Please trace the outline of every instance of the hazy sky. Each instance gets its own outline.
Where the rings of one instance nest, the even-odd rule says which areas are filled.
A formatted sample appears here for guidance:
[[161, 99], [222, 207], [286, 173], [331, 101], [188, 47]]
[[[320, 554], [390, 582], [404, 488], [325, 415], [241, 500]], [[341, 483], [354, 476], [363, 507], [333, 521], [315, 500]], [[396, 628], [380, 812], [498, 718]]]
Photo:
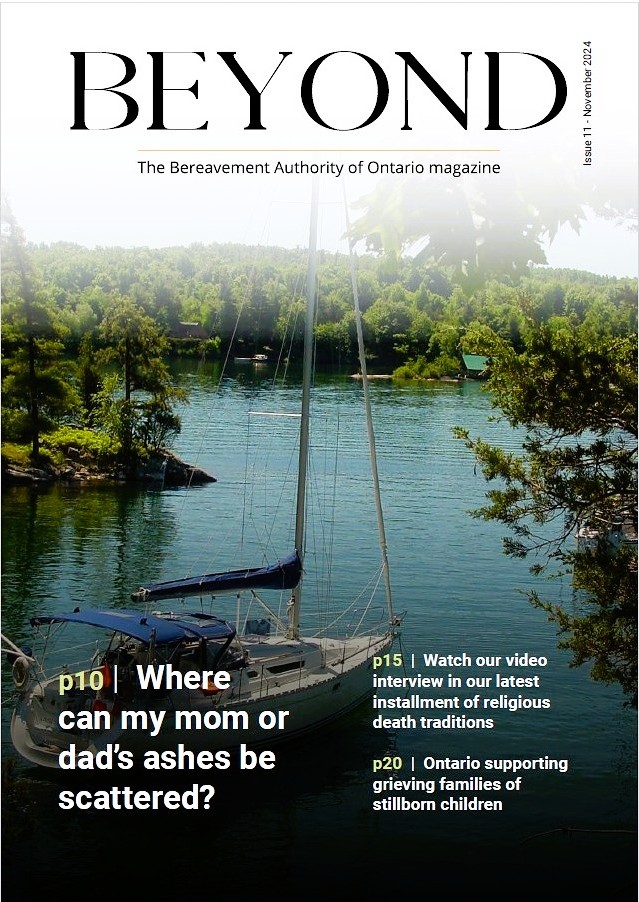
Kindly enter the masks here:
[[[533, 203], [555, 202], [558, 209], [594, 191], [636, 208], [637, 56], [637, 5], [625, 3], [552, 4], [374, 3], [48, 3], [2, 3], [1, 187], [29, 240], [37, 242], [70, 241], [85, 245], [158, 246], [221, 242], [299, 246], [307, 244], [310, 179], [305, 173], [275, 174], [276, 165], [323, 163], [335, 169], [362, 162], [362, 171], [345, 177], [349, 201], [371, 190], [379, 180], [378, 163], [498, 162], [502, 175], [489, 177], [504, 194], [523, 183]], [[637, 235], [594, 220], [578, 236], [565, 227], [548, 251], [549, 264], [614, 275], [637, 274]], [[88, 91], [84, 95], [87, 130], [73, 129], [73, 53], [87, 54], [87, 87], [114, 86], [125, 74], [118, 53], [134, 61], [136, 76], [123, 87], [140, 107], [137, 120], [127, 127], [113, 128], [124, 116], [124, 102], [110, 91]], [[463, 53], [469, 53], [468, 122], [465, 130], [411, 71], [409, 91], [400, 52], [411, 52], [461, 108], [464, 96]], [[345, 251], [341, 180], [330, 171], [322, 180], [321, 245]], [[268, 175], [222, 175], [151, 173], [144, 163], [269, 164]], [[500, 113], [504, 131], [487, 131], [488, 51], [500, 54]], [[153, 130], [151, 52], [165, 52], [164, 97], [165, 131]], [[249, 130], [249, 95], [220, 55], [233, 52], [260, 94], [262, 130]], [[566, 79], [569, 95], [562, 113], [543, 126], [526, 128], [547, 115], [556, 91], [549, 70], [534, 55], [554, 61]], [[301, 105], [301, 84], [312, 63], [330, 53], [314, 75], [312, 96], [319, 117], [333, 128], [321, 127]], [[375, 62], [389, 83], [388, 102], [377, 119], [365, 128], [356, 128], [374, 108], [379, 83], [364, 56]], [[592, 166], [584, 167], [585, 125], [591, 128]], [[591, 42], [591, 83], [585, 84], [584, 41]], [[592, 103], [591, 116], [583, 117], [587, 95]], [[198, 97], [185, 89], [198, 81]], [[402, 129], [409, 105], [410, 129]]]

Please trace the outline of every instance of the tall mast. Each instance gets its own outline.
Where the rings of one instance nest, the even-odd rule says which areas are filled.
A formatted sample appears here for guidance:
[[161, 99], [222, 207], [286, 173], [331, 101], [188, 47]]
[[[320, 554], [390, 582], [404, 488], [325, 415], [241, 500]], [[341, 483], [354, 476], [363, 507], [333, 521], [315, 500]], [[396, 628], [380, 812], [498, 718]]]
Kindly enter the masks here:
[[[380, 551], [381, 551], [386, 600], [389, 622], [393, 622], [393, 610], [388, 553], [381, 498], [374, 431], [366, 364], [364, 344], [353, 247], [353, 241], [349, 237], [349, 249], [350, 269], [360, 369], [362, 380], [370, 459], [373, 482]], [[345, 187], [342, 182], [347, 231], [350, 227]]]
[[[307, 281], [307, 297], [304, 342], [300, 438], [296, 510], [295, 547], [303, 566], [305, 519], [306, 487], [310, 431], [310, 398], [312, 374], [313, 343], [316, 300], [316, 268], [319, 179], [316, 175], [313, 179], [312, 188]], [[299, 638], [299, 627], [302, 586], [301, 580], [293, 590], [288, 610], [287, 638]]]

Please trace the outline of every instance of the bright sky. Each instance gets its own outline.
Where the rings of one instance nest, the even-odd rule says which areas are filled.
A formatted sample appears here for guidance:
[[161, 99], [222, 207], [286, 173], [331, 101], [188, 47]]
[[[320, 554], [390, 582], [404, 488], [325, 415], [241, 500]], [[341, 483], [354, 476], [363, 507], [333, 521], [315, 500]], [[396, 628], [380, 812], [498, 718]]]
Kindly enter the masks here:
[[[489, 162], [502, 166], [495, 185], [505, 194], [523, 180], [531, 199], [564, 205], [596, 188], [623, 204], [637, 206], [637, 5], [626, 3], [470, 3], [2, 3], [1, 187], [28, 239], [35, 242], [72, 241], [83, 245], [160, 246], [218, 242], [298, 246], [308, 243], [309, 175], [273, 173], [277, 164], [325, 163], [334, 170], [363, 162], [363, 171], [346, 176], [349, 201], [373, 189], [380, 176], [373, 171], [380, 163]], [[578, 236], [565, 227], [548, 251], [549, 264], [613, 275], [637, 274], [637, 234], [593, 219]], [[87, 86], [109, 87], [124, 77], [124, 65], [116, 53], [134, 60], [136, 76], [120, 88], [139, 103], [139, 117], [129, 127], [113, 128], [124, 117], [125, 103], [109, 91], [85, 92], [87, 130], [73, 130], [73, 53], [87, 54]], [[401, 128], [405, 118], [404, 62], [397, 53], [410, 51], [461, 108], [464, 97], [463, 53], [469, 53], [468, 129], [461, 127], [411, 71], [409, 79], [410, 130]], [[345, 251], [341, 179], [329, 172], [322, 180], [323, 211], [320, 244]], [[268, 164], [270, 172], [259, 175], [169, 174], [170, 163]], [[164, 85], [180, 89], [163, 92], [167, 131], [152, 130], [151, 52], [164, 51]], [[222, 58], [221, 52], [233, 52], [260, 94], [263, 130], [247, 130], [250, 98]], [[543, 126], [526, 128], [549, 113], [555, 89], [548, 68], [531, 54], [553, 60], [566, 78], [569, 99], [558, 117]], [[487, 129], [489, 51], [500, 55], [500, 131]], [[313, 98], [318, 113], [333, 129], [315, 123], [301, 103], [301, 84], [312, 63], [328, 53], [313, 79]], [[375, 122], [356, 129], [374, 109], [378, 83], [364, 55], [376, 63], [389, 83], [388, 103]], [[589, 40], [592, 115], [583, 117], [586, 94], [584, 48]], [[592, 138], [592, 166], [584, 166], [585, 140]], [[165, 165], [165, 173], [151, 172], [145, 162]], [[198, 98], [185, 89], [198, 81]]]

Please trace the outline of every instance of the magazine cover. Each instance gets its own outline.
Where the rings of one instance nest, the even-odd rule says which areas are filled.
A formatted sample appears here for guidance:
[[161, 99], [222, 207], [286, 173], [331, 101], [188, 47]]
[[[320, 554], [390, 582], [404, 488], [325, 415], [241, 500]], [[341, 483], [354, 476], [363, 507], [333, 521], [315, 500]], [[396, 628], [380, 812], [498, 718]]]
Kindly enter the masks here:
[[409, 891], [457, 898], [482, 891], [495, 898], [568, 890], [585, 898], [634, 898], [637, 890], [637, 409], [637, 5], [632, 3], [2, 3], [2, 889], [67, 900], [128, 895], [376, 897]]

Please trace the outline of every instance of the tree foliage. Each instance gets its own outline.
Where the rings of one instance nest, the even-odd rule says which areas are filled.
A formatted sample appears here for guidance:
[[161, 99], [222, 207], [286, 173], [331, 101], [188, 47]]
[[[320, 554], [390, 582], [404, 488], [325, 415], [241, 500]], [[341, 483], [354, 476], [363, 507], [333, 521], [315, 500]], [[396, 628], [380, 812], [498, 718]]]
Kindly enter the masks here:
[[132, 469], [145, 449], [157, 450], [173, 435], [179, 433], [180, 420], [173, 412], [173, 403], [185, 398], [184, 392], [174, 386], [167, 365], [163, 358], [167, 351], [167, 341], [154, 321], [131, 298], [115, 295], [101, 323], [99, 336], [107, 344], [99, 354], [105, 363], [116, 361], [120, 373], [105, 380], [93, 418], [96, 425], [103, 425], [120, 443], [122, 463]]
[[[408, 251], [417, 265], [443, 270], [455, 288], [448, 294], [444, 317], [434, 317], [427, 349], [407, 361], [398, 374], [423, 379], [452, 356], [447, 336], [457, 338], [454, 351], [489, 356], [491, 400], [512, 426], [524, 431], [521, 454], [507, 451], [457, 430], [477, 458], [490, 485], [486, 506], [474, 514], [506, 524], [510, 534], [504, 541], [506, 553], [522, 557], [535, 553], [545, 562], [530, 568], [539, 573], [554, 562], [571, 572], [576, 598], [574, 609], [544, 601], [533, 591], [530, 598], [559, 626], [561, 645], [571, 650], [574, 665], [591, 662], [593, 678], [620, 683], [631, 704], [637, 705], [636, 546], [637, 435], [636, 280], [596, 287], [591, 275], [576, 272], [574, 283], [559, 270], [545, 274], [533, 265], [546, 264], [544, 245], [567, 223], [578, 233], [590, 210], [636, 228], [636, 193], [567, 179], [560, 192], [534, 189], [516, 176], [502, 191], [486, 179], [453, 184], [433, 178], [386, 179], [358, 203], [363, 213], [350, 229], [352, 241], [364, 240], [368, 250], [382, 254], [394, 268]], [[581, 527], [597, 528], [600, 541], [590, 549], [575, 547], [575, 531]], [[626, 532], [634, 533], [634, 547], [621, 541]]]
[[[168, 344], [169, 354], [194, 353], [225, 358], [233, 341], [233, 354], [249, 356], [267, 347], [284, 350], [291, 360], [301, 359], [302, 333], [300, 312], [304, 306], [307, 253], [302, 249], [263, 248], [235, 245], [197, 245], [169, 248], [85, 248], [62, 243], [27, 247], [29, 255], [47, 290], [47, 303], [65, 327], [65, 351], [74, 355], [89, 335], [96, 352], [108, 342], [101, 326], [117, 298], [125, 298], [152, 320]], [[458, 342], [474, 323], [486, 324], [517, 347], [521, 347], [525, 316], [535, 323], [547, 322], [553, 316], [573, 316], [579, 323], [589, 318], [598, 329], [604, 321], [618, 334], [636, 327], [636, 291], [633, 279], [615, 279], [585, 273], [529, 267], [517, 280], [503, 273], [484, 276], [472, 290], [446, 258], [434, 264], [421, 257], [363, 255], [358, 258], [358, 288], [367, 348], [375, 364], [390, 370], [422, 355], [429, 364], [435, 361], [444, 331], [454, 326]], [[318, 361], [357, 366], [357, 357], [348, 256], [322, 252], [318, 253]], [[182, 341], [175, 322], [196, 323], [209, 340]], [[445, 350], [461, 364], [459, 348]], [[437, 329], [440, 338], [430, 344], [431, 334]]]
[[380, 180], [373, 191], [358, 200], [353, 206], [363, 211], [350, 227], [351, 239], [365, 242], [367, 250], [384, 254], [392, 263], [409, 250], [421, 266], [445, 268], [465, 290], [476, 290], [491, 278], [518, 280], [527, 274], [531, 264], [547, 263], [544, 247], [547, 240], [552, 241], [562, 227], [568, 225], [578, 234], [590, 211], [636, 227], [636, 191], [625, 185], [621, 190], [603, 182], [592, 184], [587, 179], [574, 179], [567, 171], [560, 190], [528, 172], [527, 167], [521, 172], [500, 173], [499, 180], [483, 177], [448, 180], [435, 175], [387, 177]]
[[[594, 679], [619, 683], [631, 704], [637, 705], [637, 335], [593, 334], [588, 325], [575, 326], [564, 320], [531, 328], [523, 352], [518, 354], [505, 340], [485, 330], [480, 352], [490, 356], [490, 377], [487, 384], [493, 403], [512, 426], [524, 429], [521, 454], [507, 451], [457, 430], [475, 455], [490, 486], [487, 505], [474, 514], [508, 526], [511, 535], [504, 540], [505, 552], [520, 557], [543, 553], [545, 563], [530, 568], [539, 573], [553, 561], [571, 572], [575, 597], [573, 607], [546, 601], [533, 591], [530, 599], [558, 625], [561, 635], [560, 645], [571, 651], [574, 665], [590, 662]], [[577, 545], [576, 535], [583, 526], [595, 531], [588, 547]]]
[[[2, 309], [3, 318], [2, 411], [3, 438], [7, 441], [31, 443], [31, 459], [37, 463], [45, 437], [69, 420], [84, 421], [113, 439], [121, 464], [131, 469], [150, 450], [157, 450], [180, 430], [180, 421], [173, 411], [173, 404], [185, 396], [173, 384], [165, 359], [169, 347], [160, 327], [132, 297], [144, 296], [142, 288], [131, 283], [132, 296], [92, 286], [87, 267], [80, 260], [73, 276], [80, 290], [81, 300], [67, 298], [59, 281], [51, 280], [50, 267], [36, 265], [37, 256], [27, 243], [9, 207], [3, 205], [3, 256]], [[86, 330], [81, 335], [72, 327], [80, 309]], [[120, 374], [107, 375], [115, 364]], [[64, 279], [72, 277], [64, 266]]]
[[63, 328], [27, 252], [25, 238], [10, 209], [3, 205], [2, 217], [4, 246], [2, 294], [3, 316], [3, 404], [6, 408], [5, 425], [9, 430], [9, 436], [30, 442], [32, 461], [38, 463], [41, 433], [50, 425], [78, 407], [79, 399], [68, 377], [68, 367], [63, 361]]

